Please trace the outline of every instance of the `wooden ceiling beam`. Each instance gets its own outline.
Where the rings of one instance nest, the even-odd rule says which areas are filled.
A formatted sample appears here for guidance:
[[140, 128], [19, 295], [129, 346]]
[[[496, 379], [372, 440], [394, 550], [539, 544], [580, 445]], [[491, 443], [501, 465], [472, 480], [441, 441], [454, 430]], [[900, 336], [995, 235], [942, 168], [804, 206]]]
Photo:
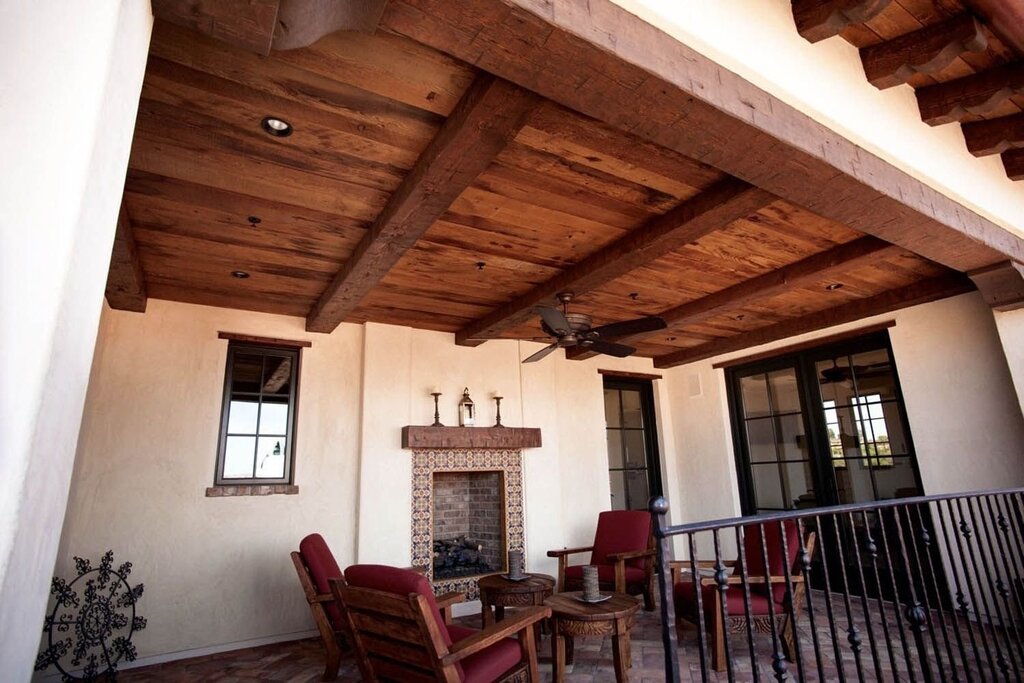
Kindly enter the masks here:
[[1009, 261], [968, 273], [987, 303], [995, 310], [1006, 311], [1024, 308], [1024, 264]]
[[987, 41], [980, 22], [969, 14], [964, 13], [950, 19], [860, 50], [860, 54], [867, 79], [878, 88], [883, 89], [904, 83], [917, 74], [934, 74], [945, 68], [955, 59], [965, 52], [980, 52], [986, 49]]
[[870, 20], [891, 4], [891, 0], [792, 0], [792, 10], [797, 29], [801, 36], [810, 42], [814, 43], [839, 34], [850, 25], [862, 23]]
[[1001, 157], [1004, 167], [1008, 176], [1011, 180], [1024, 180], [1024, 149], [1013, 149], [1002, 152]]
[[716, 168], [819, 215], [900, 246], [950, 268], [965, 271], [1008, 259], [1024, 260], [1024, 240], [857, 145], [608, 0], [390, 0], [382, 17], [382, 27], [451, 55], [613, 127]]
[[145, 312], [148, 300], [144, 275], [138, 255], [131, 223], [123, 201], [118, 216], [105, 293], [106, 299], [111, 308], [139, 312]]
[[1012, 63], [953, 80], [917, 89], [915, 93], [923, 121], [933, 126], [958, 121], [969, 115], [984, 115], [994, 110], [1012, 97], [1024, 94], [1024, 63]]
[[535, 307], [553, 298], [558, 292], [570, 290], [578, 294], [594, 289], [731, 223], [754, 213], [776, 199], [770, 194], [734, 178], [726, 178], [667, 212], [652, 219], [648, 223], [592, 254], [576, 264], [458, 331], [455, 340], [458, 345], [476, 346], [508, 329], [524, 322], [534, 314]]
[[507, 145], [521, 128], [528, 114], [541, 100], [534, 94], [487, 73], [480, 73], [469, 87], [449, 117], [395, 191], [378, 217], [307, 316], [306, 330], [317, 332], [331, 332], [386, 275], [397, 262]]
[[281, 0], [152, 0], [152, 9], [155, 17], [199, 32], [231, 45], [266, 56], [270, 54]]
[[969, 151], [976, 156], [983, 156], [1001, 153], [1010, 149], [1024, 147], [1024, 113], [994, 119], [963, 123], [962, 128]]
[[[898, 247], [873, 237], [866, 236], [813, 255], [791, 264], [747, 280], [700, 298], [657, 313], [670, 325], [682, 326], [697, 323], [712, 317], [727, 309], [737, 308], [758, 300], [765, 299], [788, 290], [804, 286], [820, 279], [837, 277], [842, 273], [885, 257], [887, 253], [898, 251]], [[614, 339], [618, 343], [631, 344], [655, 333], [651, 332]], [[568, 358], [584, 359], [596, 354], [588, 351], [570, 351], [566, 353]]]
[[903, 288], [887, 291], [877, 295], [804, 316], [787, 320], [737, 335], [716, 340], [654, 358], [654, 367], [659, 368], [669, 368], [694, 362], [846, 323], [971, 291], [973, 287], [969, 279], [960, 274], [950, 274], [918, 282]]

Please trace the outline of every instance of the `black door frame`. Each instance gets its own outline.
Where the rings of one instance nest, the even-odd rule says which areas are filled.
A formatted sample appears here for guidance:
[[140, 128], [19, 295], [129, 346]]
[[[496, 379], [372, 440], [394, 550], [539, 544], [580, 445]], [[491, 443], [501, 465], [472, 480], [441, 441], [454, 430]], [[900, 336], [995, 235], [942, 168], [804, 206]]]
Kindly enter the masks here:
[[640, 394], [642, 415], [644, 420], [644, 436], [647, 465], [649, 493], [651, 497], [663, 496], [663, 485], [660, 452], [658, 446], [658, 438], [657, 419], [654, 402], [653, 383], [651, 379], [631, 378], [608, 374], [604, 374], [603, 379], [603, 389], [638, 390]]

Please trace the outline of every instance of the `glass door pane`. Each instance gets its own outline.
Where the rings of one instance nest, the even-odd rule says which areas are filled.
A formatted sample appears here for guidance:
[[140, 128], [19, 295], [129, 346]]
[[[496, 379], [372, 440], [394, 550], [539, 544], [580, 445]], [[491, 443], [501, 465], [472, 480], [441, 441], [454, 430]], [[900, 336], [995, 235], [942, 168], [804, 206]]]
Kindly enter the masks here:
[[654, 451], [655, 436], [649, 382], [646, 386], [617, 380], [606, 380], [604, 393], [609, 473], [611, 492], [611, 508], [617, 510], [645, 510], [652, 495], [656, 492], [658, 477], [657, 455]]

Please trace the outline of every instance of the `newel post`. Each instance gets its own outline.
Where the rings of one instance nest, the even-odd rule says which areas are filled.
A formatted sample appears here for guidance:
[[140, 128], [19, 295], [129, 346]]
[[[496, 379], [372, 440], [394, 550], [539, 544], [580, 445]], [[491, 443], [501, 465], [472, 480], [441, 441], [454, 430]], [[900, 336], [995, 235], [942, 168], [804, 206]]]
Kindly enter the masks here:
[[667, 514], [669, 509], [668, 501], [663, 497], [659, 496], [651, 499], [649, 503], [649, 510], [652, 514], [654, 534], [657, 540], [657, 566], [659, 570], [658, 578], [662, 627], [662, 638], [665, 660], [666, 681], [676, 683], [680, 681], [675, 611], [673, 595], [672, 574], [669, 563], [673, 556], [670, 538], [667, 534], [668, 526]]

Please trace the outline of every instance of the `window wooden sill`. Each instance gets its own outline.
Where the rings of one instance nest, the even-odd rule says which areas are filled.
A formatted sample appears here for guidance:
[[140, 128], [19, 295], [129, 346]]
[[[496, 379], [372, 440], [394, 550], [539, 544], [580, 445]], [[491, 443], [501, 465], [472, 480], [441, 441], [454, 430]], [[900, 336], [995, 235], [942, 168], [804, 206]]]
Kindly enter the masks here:
[[284, 484], [267, 484], [263, 485], [255, 484], [253, 485], [223, 485], [208, 487], [205, 492], [206, 497], [264, 496], [271, 495], [296, 495], [300, 492], [298, 485]]

